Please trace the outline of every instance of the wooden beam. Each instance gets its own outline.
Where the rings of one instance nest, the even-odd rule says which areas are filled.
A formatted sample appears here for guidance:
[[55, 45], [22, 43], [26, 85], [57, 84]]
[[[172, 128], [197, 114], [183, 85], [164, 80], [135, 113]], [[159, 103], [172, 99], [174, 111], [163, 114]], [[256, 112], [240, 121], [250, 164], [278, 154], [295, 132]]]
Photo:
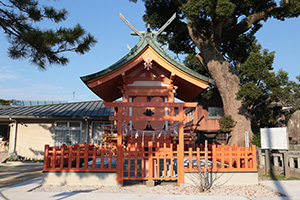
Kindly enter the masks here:
[[123, 83], [126, 83], [126, 79], [125, 72], [124, 72], [121, 74]]
[[[177, 121], [179, 120], [179, 116], [124, 116], [121, 118], [125, 121], [131, 120], [132, 121]], [[110, 115], [109, 120], [115, 120], [117, 119], [113, 116], [111, 116]], [[116, 120], [120, 120], [119, 118]]]
[[160, 81], [167, 84], [170, 84], [170, 80], [166, 77], [129, 77], [125, 80], [127, 81], [126, 84], [131, 84], [136, 81]]
[[196, 107], [198, 103], [196, 102], [189, 102], [181, 103], [163, 102], [104, 102], [104, 105], [107, 107], [183, 107], [181, 108], [188, 107]]

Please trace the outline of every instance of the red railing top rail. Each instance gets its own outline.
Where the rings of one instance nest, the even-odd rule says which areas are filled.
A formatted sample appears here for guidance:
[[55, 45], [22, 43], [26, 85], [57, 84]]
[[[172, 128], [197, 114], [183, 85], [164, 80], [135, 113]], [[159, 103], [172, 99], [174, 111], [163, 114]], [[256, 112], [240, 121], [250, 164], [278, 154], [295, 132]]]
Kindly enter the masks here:
[[[44, 167], [44, 171], [93, 171], [97, 172], [106, 171], [116, 171], [116, 168], [112, 168], [113, 164], [113, 159], [117, 159], [117, 147], [113, 144], [107, 144], [95, 146], [94, 144], [77, 144], [68, 146], [64, 145], [56, 147], [49, 147], [49, 145], [45, 145]], [[208, 145], [207, 153], [208, 155], [207, 165], [210, 171], [215, 172], [257, 172], [256, 155], [256, 149], [255, 145], [248, 147], [240, 147], [236, 145], [233, 146], [219, 145]], [[122, 154], [126, 154], [126, 158], [136, 158], [135, 151], [141, 156], [145, 153], [148, 153], [145, 159], [149, 159], [149, 153], [153, 154], [152, 158], [159, 158], [155, 155], [161, 155], [162, 152], [168, 152], [164, 158], [169, 159], [174, 157], [173, 153], [178, 153], [177, 149], [172, 145], [161, 145], [156, 142], [148, 141], [149, 145], [134, 144], [128, 145], [127, 148], [122, 148]], [[201, 168], [201, 163], [203, 164], [205, 156], [205, 149], [204, 145], [188, 147], [184, 152], [184, 163], [189, 163], [187, 168], [185, 166], [185, 172], [195, 172]], [[106, 168], [104, 165], [104, 159], [108, 160]], [[97, 162], [101, 160], [103, 162], [97, 167]], [[148, 148], [148, 150], [142, 149], [144, 148]]]

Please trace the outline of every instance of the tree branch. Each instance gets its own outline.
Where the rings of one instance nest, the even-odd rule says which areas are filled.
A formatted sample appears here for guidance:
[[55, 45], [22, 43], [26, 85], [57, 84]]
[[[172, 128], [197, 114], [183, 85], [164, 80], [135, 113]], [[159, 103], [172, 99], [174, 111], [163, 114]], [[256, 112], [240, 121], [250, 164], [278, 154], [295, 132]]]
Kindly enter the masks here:
[[247, 31], [251, 28], [253, 24], [258, 22], [271, 16], [271, 10], [273, 13], [273, 11], [281, 9], [281, 7], [278, 8], [273, 6], [274, 7], [269, 7], [264, 9], [260, 12], [257, 12], [252, 14], [248, 16], [240, 22], [234, 26], [232, 26], [224, 32], [223, 36], [222, 34], [221, 42], [224, 42], [237, 37], [241, 34]]
[[188, 17], [186, 17], [187, 23], [187, 29], [190, 36], [193, 41], [198, 48], [199, 50], [202, 42], [203, 44], [203, 40], [199, 38], [194, 35], [193, 28], [191, 26], [192, 22], [191, 21]]
[[249, 111], [251, 115], [257, 107], [270, 100], [272, 98], [270, 97], [268, 98], [254, 106], [254, 102], [249, 108], [250, 108], [250, 111]]
[[0, 4], [1, 4], [6, 7], [13, 8], [13, 6], [8, 5], [4, 3], [1, 1], [0, 0]]

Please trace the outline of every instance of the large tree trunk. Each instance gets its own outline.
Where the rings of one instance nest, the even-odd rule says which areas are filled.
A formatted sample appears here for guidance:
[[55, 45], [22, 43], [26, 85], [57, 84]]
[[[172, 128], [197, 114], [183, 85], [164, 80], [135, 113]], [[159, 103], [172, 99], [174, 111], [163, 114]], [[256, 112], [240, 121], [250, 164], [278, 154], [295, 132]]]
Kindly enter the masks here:
[[206, 64], [209, 71], [211, 75], [214, 80], [219, 92], [222, 99], [225, 115], [230, 115], [236, 123], [236, 125], [231, 133], [231, 136], [229, 140], [229, 145], [238, 144], [236, 145], [245, 146], [245, 132], [248, 132], [251, 141], [253, 134], [251, 127], [251, 117], [247, 111], [242, 104], [241, 100], [236, 100], [236, 95], [240, 88], [240, 81], [235, 70], [212, 45], [204, 45], [199, 47], [200, 51], [203, 59]]

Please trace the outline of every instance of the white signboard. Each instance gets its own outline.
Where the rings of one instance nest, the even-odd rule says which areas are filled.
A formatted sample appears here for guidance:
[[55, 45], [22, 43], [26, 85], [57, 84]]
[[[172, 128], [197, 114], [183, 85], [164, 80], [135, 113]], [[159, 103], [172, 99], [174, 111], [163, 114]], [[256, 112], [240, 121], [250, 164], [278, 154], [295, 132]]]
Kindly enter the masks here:
[[262, 128], [260, 129], [261, 139], [261, 148], [264, 149], [271, 149], [284, 150], [288, 150], [288, 143], [287, 128], [285, 127], [283, 127], [278, 128]]

